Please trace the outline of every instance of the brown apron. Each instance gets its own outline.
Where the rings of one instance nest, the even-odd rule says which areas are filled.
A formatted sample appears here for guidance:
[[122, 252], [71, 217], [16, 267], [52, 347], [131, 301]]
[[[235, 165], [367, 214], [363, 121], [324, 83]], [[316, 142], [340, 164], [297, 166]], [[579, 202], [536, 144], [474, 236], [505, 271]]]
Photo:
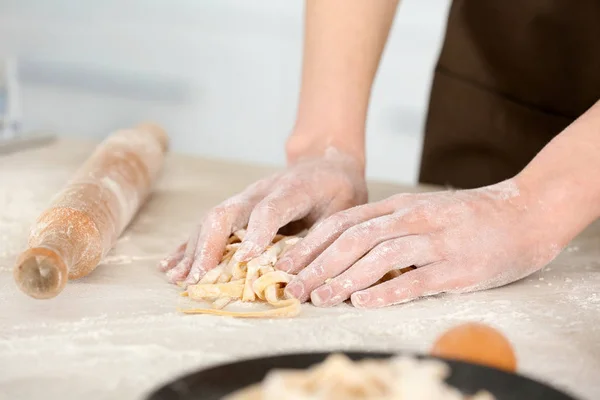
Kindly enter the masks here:
[[496, 183], [515, 175], [557, 134], [600, 99], [600, 0], [454, 0], [450, 9], [445, 37], [432, 83], [419, 180], [423, 183], [447, 185], [459, 188], [471, 188]]

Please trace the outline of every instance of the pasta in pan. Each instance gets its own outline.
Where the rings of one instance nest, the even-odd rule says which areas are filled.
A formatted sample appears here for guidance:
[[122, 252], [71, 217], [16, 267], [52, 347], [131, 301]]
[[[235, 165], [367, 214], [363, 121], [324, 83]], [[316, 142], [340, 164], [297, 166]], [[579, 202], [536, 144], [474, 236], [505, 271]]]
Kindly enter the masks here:
[[342, 354], [332, 354], [323, 362], [303, 370], [271, 370], [262, 382], [242, 389], [223, 398], [225, 400], [417, 400], [495, 400], [495, 396], [484, 390], [472, 395], [465, 395], [443, 381], [449, 374], [450, 370], [448, 365], [438, 360], [421, 360], [406, 356], [399, 356], [389, 359], [366, 359], [354, 362]]

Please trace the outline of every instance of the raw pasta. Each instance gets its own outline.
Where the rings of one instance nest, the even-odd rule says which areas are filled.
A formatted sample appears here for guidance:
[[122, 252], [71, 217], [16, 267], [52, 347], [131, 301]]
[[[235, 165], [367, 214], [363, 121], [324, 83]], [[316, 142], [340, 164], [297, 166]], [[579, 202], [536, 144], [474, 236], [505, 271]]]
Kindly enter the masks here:
[[354, 362], [343, 354], [332, 354], [323, 362], [304, 370], [273, 370], [268, 373], [262, 382], [242, 389], [221, 399], [224, 400], [399, 400], [495, 400], [494, 396], [486, 391], [481, 391], [472, 396], [466, 395], [445, 383], [444, 379], [449, 375], [450, 369], [448, 365], [438, 360], [421, 360], [407, 356], [398, 356], [388, 359], [366, 359]]
[[[180, 309], [181, 312], [188, 314], [205, 314], [247, 318], [293, 317], [300, 313], [300, 303], [297, 299], [284, 297], [284, 288], [294, 276], [274, 268], [278, 259], [292, 246], [300, 240], [302, 236], [292, 236], [276, 235], [271, 245], [259, 256], [247, 262], [239, 263], [233, 261], [233, 256], [247, 232], [243, 229], [236, 232], [230, 237], [220, 264], [205, 275], [198, 284], [190, 286], [181, 294], [194, 300], [210, 302], [211, 308]], [[265, 302], [274, 308], [268, 310], [243, 312], [223, 309], [233, 301], [252, 302]], [[400, 269], [394, 269], [387, 273], [378, 283], [394, 278], [415, 267], [407, 267]]]
[[[245, 230], [238, 230], [231, 236], [225, 250], [221, 263], [202, 278], [198, 284], [188, 286], [186, 291], [181, 294], [195, 300], [212, 302], [212, 308], [181, 309], [181, 312], [189, 314], [206, 314], [248, 318], [281, 317], [290, 317], [300, 314], [300, 302], [296, 299], [285, 297], [284, 292], [285, 285], [291, 280], [292, 275], [274, 268], [275, 264], [280, 256], [294, 244], [300, 240], [300, 236], [289, 236], [277, 235], [270, 246], [258, 257], [243, 263], [237, 263], [231, 260], [245, 234]], [[242, 312], [223, 310], [230, 302], [240, 300], [244, 302], [265, 302], [275, 308], [263, 311]]]

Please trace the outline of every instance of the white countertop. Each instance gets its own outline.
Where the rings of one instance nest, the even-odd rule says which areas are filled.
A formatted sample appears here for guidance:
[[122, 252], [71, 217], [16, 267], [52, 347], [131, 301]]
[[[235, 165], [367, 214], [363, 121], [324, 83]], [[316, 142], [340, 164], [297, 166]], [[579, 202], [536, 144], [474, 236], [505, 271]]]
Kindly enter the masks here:
[[[490, 291], [461, 295], [439, 296], [374, 311], [357, 310], [345, 304], [331, 309], [320, 309], [305, 304], [299, 317], [281, 320], [246, 320], [177, 313], [176, 306], [184, 301], [156, 268], [157, 262], [187, 236], [203, 211], [270, 171], [263, 168], [219, 162], [171, 154], [154, 195], [122, 237], [104, 262], [89, 277], [70, 282], [59, 296], [50, 300], [33, 300], [17, 290], [12, 277], [13, 263], [18, 253], [23, 250], [29, 227], [48, 202], [91, 151], [94, 144], [69, 141], [60, 141], [48, 147], [0, 156], [0, 399], [139, 399], [166, 381], [197, 368], [247, 357], [294, 351], [348, 349], [427, 351], [437, 336], [451, 325], [466, 321], [484, 321], [502, 330], [515, 346], [521, 373], [590, 400], [600, 398], [600, 224], [593, 225], [572, 243], [550, 266], [520, 282]], [[407, 189], [392, 185], [372, 183], [371, 199], [376, 200]]]

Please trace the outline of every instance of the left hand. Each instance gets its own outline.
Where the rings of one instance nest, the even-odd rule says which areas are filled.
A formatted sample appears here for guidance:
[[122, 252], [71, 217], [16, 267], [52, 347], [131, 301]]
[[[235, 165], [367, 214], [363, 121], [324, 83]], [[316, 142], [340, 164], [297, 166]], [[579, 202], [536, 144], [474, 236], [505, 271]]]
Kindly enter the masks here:
[[[295, 246], [280, 260], [276, 267], [298, 275], [287, 286], [286, 293], [303, 301], [310, 299], [314, 305], [324, 307], [334, 306], [350, 298], [354, 306], [364, 308], [381, 307], [406, 302], [419, 297], [448, 292], [468, 292], [501, 286], [522, 278], [541, 268], [552, 260], [568, 242], [560, 233], [560, 228], [553, 219], [553, 210], [546, 210], [538, 199], [519, 186], [515, 180], [508, 180], [498, 184], [478, 189], [411, 194], [399, 194], [379, 202], [355, 207], [335, 214], [314, 227], [304, 239]], [[389, 281], [373, 286], [390, 270], [410, 266], [418, 267]]]

